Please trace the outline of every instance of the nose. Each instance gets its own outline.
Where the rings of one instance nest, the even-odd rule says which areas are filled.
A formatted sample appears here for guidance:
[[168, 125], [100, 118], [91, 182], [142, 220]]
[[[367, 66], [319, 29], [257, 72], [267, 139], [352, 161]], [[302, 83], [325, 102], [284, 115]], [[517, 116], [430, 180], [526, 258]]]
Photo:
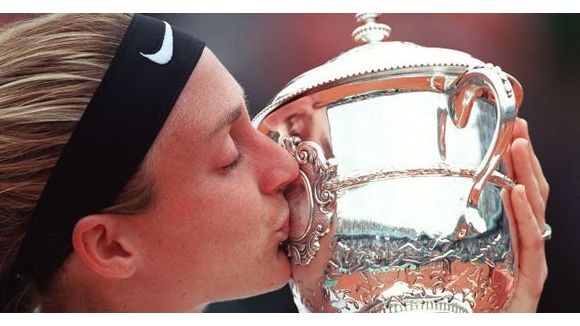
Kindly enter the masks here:
[[287, 151], [268, 137], [256, 130], [258, 141], [260, 148], [260, 154], [258, 158], [260, 166], [260, 190], [264, 193], [272, 193], [282, 191], [299, 176], [299, 168], [296, 159]]

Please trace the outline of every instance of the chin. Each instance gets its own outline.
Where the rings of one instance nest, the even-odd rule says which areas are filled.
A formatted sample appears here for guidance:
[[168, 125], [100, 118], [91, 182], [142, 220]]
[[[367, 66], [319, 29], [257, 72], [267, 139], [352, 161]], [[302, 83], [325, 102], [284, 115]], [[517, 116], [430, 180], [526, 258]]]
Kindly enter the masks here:
[[282, 248], [278, 248], [275, 261], [273, 268], [271, 280], [272, 280], [272, 288], [269, 290], [273, 291], [283, 287], [283, 286], [287, 284], [290, 279], [291, 275], [291, 264], [288, 258], [286, 252]]
[[277, 259], [284, 270], [287, 271], [288, 278], [290, 277], [291, 271], [291, 262], [285, 250], [281, 248], [279, 248], [277, 254]]
[[236, 291], [231, 293], [227, 296], [222, 297], [212, 302], [230, 300], [234, 300], [247, 298], [278, 290], [286, 285], [290, 279], [291, 273], [291, 266], [283, 250], [280, 250], [273, 259], [270, 259], [266, 262], [256, 263], [256, 268], [263, 268], [263, 269], [242, 281], [238, 282], [241, 288], [236, 288]]
[[237, 299], [255, 296], [278, 290], [285, 286], [290, 279], [291, 273], [291, 268], [289, 263], [286, 258], [284, 262], [280, 257], [284, 258], [286, 256], [277, 255], [276, 260], [270, 263], [271, 268], [263, 274], [251, 288], [250, 291], [236, 298], [229, 298], [232, 299]]
[[291, 263], [285, 251], [281, 247], [276, 244], [276, 247], [272, 248], [268, 256], [268, 258], [260, 260], [260, 263], [256, 263], [256, 268], [262, 268], [259, 275], [255, 280], [257, 283], [253, 289], [260, 292], [252, 295], [274, 291], [279, 289], [286, 285], [290, 279], [291, 275]]

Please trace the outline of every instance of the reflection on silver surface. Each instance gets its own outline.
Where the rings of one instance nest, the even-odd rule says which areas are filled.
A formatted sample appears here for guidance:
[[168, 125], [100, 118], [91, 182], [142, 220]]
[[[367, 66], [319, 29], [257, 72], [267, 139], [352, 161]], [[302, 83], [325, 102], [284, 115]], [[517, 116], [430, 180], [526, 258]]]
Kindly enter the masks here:
[[253, 120], [257, 128], [285, 147], [300, 165], [301, 176], [286, 194], [291, 206], [291, 233], [286, 248], [294, 262], [291, 286], [300, 312], [401, 312], [414, 310], [449, 312], [495, 312], [505, 308], [513, 294], [517, 263], [513, 252], [508, 221], [500, 195], [501, 190], [513, 188], [512, 175], [500, 158], [510, 139], [517, 108], [523, 99], [519, 82], [490, 65], [485, 65], [467, 54], [447, 49], [423, 48], [413, 44], [375, 41], [351, 50], [295, 79]]

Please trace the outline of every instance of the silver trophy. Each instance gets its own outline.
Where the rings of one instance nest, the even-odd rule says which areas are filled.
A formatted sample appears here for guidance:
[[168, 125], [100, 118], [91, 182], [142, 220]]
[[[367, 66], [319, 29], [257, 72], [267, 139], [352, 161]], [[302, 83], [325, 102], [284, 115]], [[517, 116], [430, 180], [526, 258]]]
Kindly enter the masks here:
[[300, 178], [286, 193], [291, 205], [291, 230], [286, 249], [293, 262], [292, 290], [300, 312], [397, 312], [420, 311], [447, 312], [500, 312], [509, 302], [514, 292], [517, 264], [508, 221], [500, 195], [501, 190], [513, 187], [511, 170], [501, 157], [510, 141], [515, 118], [523, 96], [521, 85], [510, 75], [463, 52], [449, 49], [423, 47], [407, 42], [381, 41], [391, 33], [389, 26], [375, 22], [378, 14], [357, 14], [358, 26], [352, 36], [362, 44], [292, 80], [253, 121], [255, 126], [289, 151], [300, 164]]

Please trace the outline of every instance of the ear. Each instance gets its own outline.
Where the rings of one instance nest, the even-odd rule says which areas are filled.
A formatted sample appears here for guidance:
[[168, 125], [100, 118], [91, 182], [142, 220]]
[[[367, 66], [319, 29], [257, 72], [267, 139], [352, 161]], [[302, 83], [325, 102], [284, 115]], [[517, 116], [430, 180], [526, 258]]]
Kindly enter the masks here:
[[75, 252], [81, 261], [87, 268], [104, 277], [119, 279], [125, 279], [130, 277], [135, 273], [138, 263], [138, 257], [136, 248], [133, 244], [131, 236], [127, 231], [127, 226], [123, 219], [118, 216], [111, 214], [97, 214], [87, 216], [78, 221], [73, 231], [72, 241]]

